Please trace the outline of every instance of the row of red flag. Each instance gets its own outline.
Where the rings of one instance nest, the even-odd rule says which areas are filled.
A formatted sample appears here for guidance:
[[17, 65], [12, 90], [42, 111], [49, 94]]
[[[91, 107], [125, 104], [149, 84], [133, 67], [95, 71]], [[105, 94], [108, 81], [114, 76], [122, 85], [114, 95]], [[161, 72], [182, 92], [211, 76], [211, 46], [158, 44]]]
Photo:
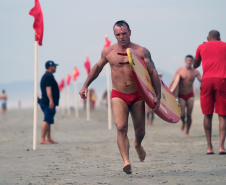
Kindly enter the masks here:
[[[41, 47], [42, 44], [44, 28], [43, 14], [41, 8], [39, 1], [40, 0], [35, 0], [35, 5], [29, 12], [30, 15], [34, 17], [35, 20], [34, 21], [33, 27], [35, 31], [35, 41], [38, 41], [38, 43]], [[84, 64], [87, 72], [87, 74], [88, 76], [91, 70], [91, 66], [90, 61], [88, 56]], [[73, 76], [73, 80], [76, 81], [76, 80], [80, 74], [80, 73], [77, 67], [74, 67]], [[58, 84], [60, 91], [62, 91], [65, 85], [65, 82], [63, 78]], [[104, 47], [109, 47], [111, 43], [107, 36], [105, 36], [105, 42]], [[69, 87], [71, 80], [71, 75], [69, 74], [68, 73], [66, 81], [66, 85], [68, 85]]]

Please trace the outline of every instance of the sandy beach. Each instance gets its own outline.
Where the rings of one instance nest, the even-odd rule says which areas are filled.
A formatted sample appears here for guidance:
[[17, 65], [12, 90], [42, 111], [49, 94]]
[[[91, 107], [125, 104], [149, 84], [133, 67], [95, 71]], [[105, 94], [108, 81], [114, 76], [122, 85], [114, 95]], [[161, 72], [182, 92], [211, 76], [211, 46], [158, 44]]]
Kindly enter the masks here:
[[108, 130], [107, 121], [107, 110], [100, 108], [91, 112], [91, 121], [86, 122], [86, 112], [80, 109], [80, 117], [76, 119], [73, 114], [69, 116], [65, 115], [58, 111], [55, 118], [55, 123], [52, 127], [52, 137], [60, 144], [46, 145], [39, 144], [43, 115], [39, 108], [38, 113], [37, 150], [32, 150], [33, 126], [33, 109], [15, 109], [9, 110], [4, 118], [0, 117], [0, 185], [14, 184], [27, 185], [45, 184], [49, 185], [66, 184], [87, 185], [104, 184], [111, 185], [116, 184], [125, 185], [129, 184], [133, 185], [168, 184], [172, 185], [219, 184], [225, 184], [226, 178], [226, 156], [218, 155], [219, 145], [218, 116], [214, 115], [212, 137], [215, 155], [206, 155], [206, 140], [203, 127], [203, 116], [200, 108], [199, 101], [196, 101], [193, 113], [193, 122], [190, 133], [192, 137], [187, 139], [182, 131], [180, 131], [180, 123], [172, 124], [163, 121], [156, 116], [152, 127], [146, 125], [146, 135], [143, 142], [143, 146], [147, 154], [144, 164], [140, 162], [132, 145], [134, 134], [131, 118], [129, 122], [130, 157], [133, 171], [132, 175], [126, 175], [122, 170], [123, 162], [119, 152], [116, 140], [116, 130], [112, 120], [112, 130]]

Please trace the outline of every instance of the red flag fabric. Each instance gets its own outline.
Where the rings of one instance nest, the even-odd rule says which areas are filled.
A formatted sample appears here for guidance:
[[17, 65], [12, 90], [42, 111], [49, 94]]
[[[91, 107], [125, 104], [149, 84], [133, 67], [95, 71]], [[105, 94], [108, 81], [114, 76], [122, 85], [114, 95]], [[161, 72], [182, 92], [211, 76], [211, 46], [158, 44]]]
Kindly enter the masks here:
[[85, 62], [85, 67], [87, 71], [88, 76], [89, 74], [91, 69], [90, 60], [89, 62], [89, 58], [88, 56]]
[[107, 36], [105, 36], [105, 43], [104, 47], [109, 47], [111, 45], [111, 41], [109, 40]]
[[64, 79], [62, 79], [58, 84], [58, 85], [60, 92], [63, 90], [64, 86]]
[[75, 81], [80, 74], [80, 73], [77, 67], [74, 67], [73, 76], [73, 80]]
[[34, 21], [33, 27], [35, 31], [35, 41], [38, 41], [38, 44], [41, 46], [42, 45], [43, 35], [44, 26], [43, 21], [43, 15], [39, 1], [40, 0], [35, 0], [35, 5], [29, 12], [30, 15], [34, 17], [35, 20]]
[[67, 76], [67, 84], [69, 87], [71, 79], [71, 75], [69, 73]]

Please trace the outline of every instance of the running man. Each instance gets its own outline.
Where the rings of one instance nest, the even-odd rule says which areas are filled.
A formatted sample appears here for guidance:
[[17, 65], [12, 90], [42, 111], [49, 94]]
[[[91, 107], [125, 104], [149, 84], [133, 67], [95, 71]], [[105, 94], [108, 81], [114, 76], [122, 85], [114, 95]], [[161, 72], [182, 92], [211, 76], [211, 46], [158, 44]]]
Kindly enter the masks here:
[[130, 112], [132, 118], [135, 132], [135, 139], [133, 143], [139, 158], [142, 163], [145, 159], [146, 155], [145, 149], [140, 145], [143, 139], [145, 134], [145, 107], [144, 102], [136, 86], [132, 75], [127, 56], [125, 56], [126, 50], [128, 48], [133, 48], [140, 57], [144, 59], [149, 73], [153, 81], [154, 88], [156, 89], [156, 107], [154, 111], [158, 109], [160, 104], [161, 92], [161, 88], [160, 81], [149, 51], [145, 48], [138, 45], [130, 41], [131, 31], [129, 25], [124, 21], [117, 21], [113, 27], [114, 34], [117, 40], [117, 43], [112, 45], [113, 46], [103, 48], [100, 60], [95, 64], [85, 82], [82, 88], [79, 93], [80, 93], [81, 98], [85, 99], [87, 96], [88, 88], [92, 81], [96, 79], [103, 68], [108, 62], [111, 68], [112, 84], [112, 109], [114, 121], [116, 125], [117, 129], [117, 141], [120, 153], [124, 162], [123, 171], [127, 174], [131, 174], [132, 170], [131, 163], [129, 157], [129, 140], [127, 136], [128, 128], [128, 117]]
[[179, 90], [179, 94], [178, 96], [181, 109], [181, 118], [182, 122], [181, 127], [181, 132], [182, 130], [183, 132], [186, 125], [185, 135], [186, 137], [190, 137], [189, 133], [192, 122], [192, 112], [193, 108], [194, 100], [193, 83], [196, 77], [201, 83], [202, 79], [201, 76], [199, 72], [200, 71], [195, 70], [192, 65], [193, 65], [193, 56], [191, 55], [187, 55], [185, 58], [185, 66], [182, 67], [178, 69], [177, 70], [174, 76], [172, 81], [169, 86], [169, 90], [173, 84], [173, 82], [177, 75], [178, 74], [180, 75]]

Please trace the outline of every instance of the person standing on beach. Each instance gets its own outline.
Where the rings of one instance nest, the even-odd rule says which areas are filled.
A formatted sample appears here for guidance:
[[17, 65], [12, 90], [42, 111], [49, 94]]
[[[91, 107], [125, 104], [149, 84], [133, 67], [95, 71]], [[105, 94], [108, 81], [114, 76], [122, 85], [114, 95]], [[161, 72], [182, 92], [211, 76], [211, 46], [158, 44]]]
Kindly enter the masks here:
[[123, 171], [127, 174], [131, 174], [132, 170], [131, 163], [129, 157], [129, 140], [127, 136], [128, 128], [128, 117], [130, 112], [132, 117], [135, 133], [135, 139], [133, 143], [139, 158], [142, 163], [145, 159], [146, 155], [145, 149], [140, 145], [143, 139], [145, 134], [145, 107], [143, 99], [140, 94], [135, 84], [126, 54], [126, 49], [131, 48], [136, 51], [139, 56], [144, 59], [149, 73], [152, 79], [154, 87], [156, 91], [156, 106], [154, 111], [158, 109], [160, 105], [161, 91], [161, 86], [157, 71], [153, 62], [151, 56], [150, 52], [145, 48], [138, 45], [130, 41], [131, 31], [129, 26], [126, 21], [117, 21], [113, 27], [114, 34], [118, 42], [108, 47], [104, 47], [102, 51], [100, 60], [95, 64], [87, 78], [82, 88], [79, 93], [82, 99], [85, 99], [87, 96], [88, 88], [92, 81], [96, 79], [103, 68], [108, 62], [111, 68], [112, 84], [113, 87], [111, 96], [112, 100], [112, 109], [114, 121], [116, 125], [117, 129], [117, 141], [120, 152], [124, 162]]
[[2, 116], [4, 116], [6, 112], [7, 106], [7, 100], [8, 98], [6, 94], [4, 89], [3, 88], [2, 93], [0, 96], [1, 104], [1, 112]]
[[212, 128], [212, 123], [213, 111], [218, 114], [219, 120], [219, 129], [220, 141], [219, 154], [226, 154], [226, 150], [224, 146], [225, 139], [226, 135], [226, 43], [221, 41], [219, 31], [215, 30], [211, 30], [209, 33], [207, 39], [209, 41], [198, 46], [193, 64], [194, 68], [198, 68], [202, 62], [203, 73], [202, 82], [200, 89], [200, 94], [201, 108], [204, 115], [204, 125], [205, 133], [207, 141], [207, 150], [206, 154], [214, 154], [214, 152], [211, 140]]
[[192, 122], [192, 113], [194, 102], [193, 81], [194, 83], [195, 78], [197, 78], [201, 83], [202, 79], [201, 76], [199, 72], [200, 71], [195, 70], [192, 65], [193, 65], [193, 56], [191, 55], [187, 55], [185, 58], [185, 66], [181, 67], [178, 69], [177, 69], [172, 81], [171, 82], [169, 86], [169, 90], [172, 87], [174, 79], [176, 78], [178, 74], [180, 75], [179, 88], [179, 92], [178, 96], [181, 109], [181, 118], [182, 122], [181, 127], [181, 132], [182, 130], [183, 132], [186, 125], [185, 135], [186, 137], [190, 137], [189, 133]]
[[40, 101], [39, 99], [40, 106], [44, 114], [44, 118], [41, 129], [41, 136], [40, 143], [43, 144], [56, 144], [59, 143], [51, 139], [51, 124], [54, 124], [54, 116], [56, 112], [56, 108], [59, 104], [59, 100], [60, 96], [58, 85], [53, 75], [56, 71], [56, 66], [59, 64], [55, 64], [52, 60], [45, 62], [46, 73], [42, 76], [40, 84], [42, 95], [42, 97]]

